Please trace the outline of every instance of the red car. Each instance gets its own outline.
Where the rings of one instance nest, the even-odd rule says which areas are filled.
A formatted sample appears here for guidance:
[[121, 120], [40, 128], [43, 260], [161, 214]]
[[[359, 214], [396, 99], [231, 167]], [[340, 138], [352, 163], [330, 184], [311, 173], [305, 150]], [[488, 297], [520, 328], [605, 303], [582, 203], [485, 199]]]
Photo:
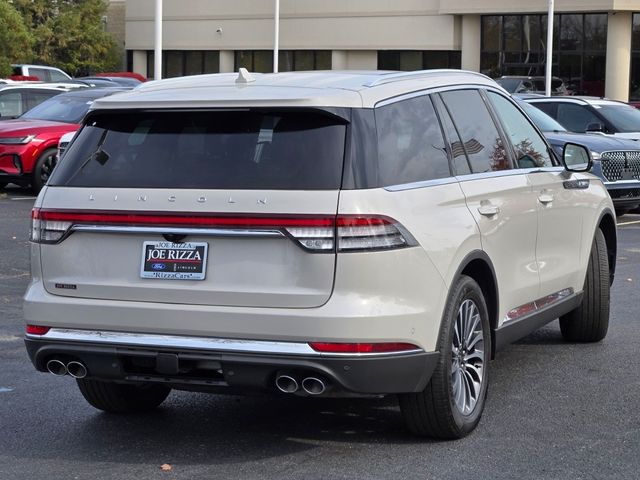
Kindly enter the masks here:
[[38, 105], [17, 119], [0, 122], [0, 189], [8, 183], [13, 183], [23, 186], [31, 185], [36, 192], [45, 184], [57, 160], [57, 148], [60, 137], [66, 133], [77, 130], [82, 119], [95, 99], [127, 90], [120, 88], [102, 88], [98, 89], [84, 89], [58, 95]]

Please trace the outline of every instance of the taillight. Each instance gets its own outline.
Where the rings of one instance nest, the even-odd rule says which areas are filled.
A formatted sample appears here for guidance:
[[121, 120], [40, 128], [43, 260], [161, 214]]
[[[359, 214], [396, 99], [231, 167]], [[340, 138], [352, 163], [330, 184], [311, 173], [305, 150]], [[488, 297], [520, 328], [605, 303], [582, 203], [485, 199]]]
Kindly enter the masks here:
[[32, 209], [31, 222], [31, 230], [30, 241], [37, 243], [57, 243], [66, 234], [73, 224], [73, 221], [66, 221], [47, 218], [40, 209], [36, 208]]
[[316, 253], [367, 251], [394, 249], [417, 245], [415, 238], [400, 224], [392, 218], [377, 215], [301, 216], [254, 216], [196, 215], [188, 213], [176, 214], [143, 214], [131, 212], [95, 212], [54, 211], [35, 208], [32, 213], [31, 241], [38, 243], [56, 243], [64, 239], [74, 225], [109, 226], [123, 226], [123, 233], [127, 227], [146, 226], [174, 228], [187, 227], [194, 228], [237, 229], [257, 231], [264, 230], [279, 230], [295, 241], [305, 250]]
[[421, 350], [419, 347], [413, 344], [400, 342], [374, 343], [339, 343], [317, 342], [309, 342], [310, 347], [318, 352], [327, 353], [356, 354], [398, 353]]
[[356, 216], [342, 215], [337, 218], [337, 226], [338, 248], [339, 252], [382, 250], [394, 249], [417, 245], [415, 238], [401, 225], [392, 218], [381, 216]]
[[27, 325], [26, 328], [26, 333], [32, 335], [44, 335], [50, 331], [51, 327], [50, 327], [31, 325]]

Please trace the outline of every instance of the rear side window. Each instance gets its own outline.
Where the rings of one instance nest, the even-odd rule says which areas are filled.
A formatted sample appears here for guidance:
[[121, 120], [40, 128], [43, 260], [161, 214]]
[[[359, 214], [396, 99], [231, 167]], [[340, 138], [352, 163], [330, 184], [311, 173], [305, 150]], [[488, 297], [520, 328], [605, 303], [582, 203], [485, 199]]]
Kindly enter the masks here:
[[30, 110], [44, 101], [52, 97], [57, 95], [62, 92], [50, 91], [43, 91], [41, 92], [28, 92], [26, 96], [27, 98], [27, 110]]
[[462, 141], [462, 145], [471, 165], [472, 173], [478, 173], [508, 169], [512, 167], [510, 161], [497, 128], [485, 104], [478, 91], [474, 90], [462, 90], [456, 91], [444, 92], [440, 94], [456, 126]]
[[68, 80], [69, 80], [69, 78], [61, 72], [56, 70], [51, 70], [49, 71], [50, 75], [50, 81], [55, 82], [64, 82]]
[[443, 128], [448, 139], [451, 158], [453, 159], [454, 175], [462, 175], [471, 173], [471, 167], [469, 163], [462, 143], [456, 128], [452, 121], [447, 109], [438, 95], [434, 95], [432, 98], [435, 105], [439, 113], [440, 118], [442, 122]]
[[449, 177], [451, 174], [447, 155], [440, 125], [429, 96], [420, 96], [377, 108], [375, 112], [378, 141], [379, 169], [379, 181], [382, 186], [397, 185]]
[[22, 104], [22, 93], [18, 92], [5, 92], [0, 95], [0, 117], [16, 117], [22, 114], [23, 107]]
[[50, 179], [50, 185], [85, 187], [225, 189], [332, 190], [340, 188], [344, 154], [346, 126], [341, 119], [319, 112], [268, 112], [243, 110], [239, 111], [112, 113], [99, 114], [92, 117], [81, 131]]

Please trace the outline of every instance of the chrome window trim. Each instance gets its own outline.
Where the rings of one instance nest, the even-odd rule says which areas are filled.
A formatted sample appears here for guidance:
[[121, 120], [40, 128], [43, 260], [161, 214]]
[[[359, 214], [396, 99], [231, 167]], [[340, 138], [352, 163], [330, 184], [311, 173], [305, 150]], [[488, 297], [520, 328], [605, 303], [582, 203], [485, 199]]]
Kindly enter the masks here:
[[409, 99], [430, 94], [456, 90], [483, 89], [498, 92], [504, 95], [504, 91], [498, 86], [494, 87], [483, 84], [459, 84], [455, 85], [451, 85], [435, 87], [431, 87], [427, 89], [423, 89], [407, 93], [402, 94], [382, 100], [381, 100], [374, 104], [374, 109], [377, 108], [382, 107]]
[[220, 237], [251, 237], [255, 238], [274, 237], [285, 237], [284, 233], [278, 230], [242, 229], [199, 228], [161, 227], [126, 226], [104, 225], [89, 225], [79, 224], [70, 227], [69, 232], [98, 233], [137, 234], [164, 234], [187, 235], [215, 236]]
[[556, 166], [550, 167], [537, 167], [522, 169], [511, 169], [469, 174], [461, 175], [457, 176], [458, 181], [462, 183], [464, 182], [490, 178], [519, 175], [533, 174], [538, 173], [548, 173], [564, 171], [564, 167]]
[[35, 340], [54, 340], [68, 342], [114, 345], [126, 347], [161, 348], [180, 348], [202, 350], [207, 350], [213, 352], [221, 352], [265, 354], [300, 355], [322, 357], [377, 357], [419, 353], [424, 353], [422, 349], [418, 349], [395, 352], [373, 353], [329, 353], [319, 352], [311, 348], [308, 343], [276, 341], [233, 339], [183, 336], [109, 331], [87, 330], [60, 328], [51, 328], [45, 335], [38, 335], [26, 334], [27, 338]]
[[434, 186], [445, 185], [456, 183], [459, 181], [454, 177], [444, 177], [446, 178], [428, 180], [408, 183], [389, 186], [384, 187], [384, 190], [391, 192], [403, 191], [422, 188]]

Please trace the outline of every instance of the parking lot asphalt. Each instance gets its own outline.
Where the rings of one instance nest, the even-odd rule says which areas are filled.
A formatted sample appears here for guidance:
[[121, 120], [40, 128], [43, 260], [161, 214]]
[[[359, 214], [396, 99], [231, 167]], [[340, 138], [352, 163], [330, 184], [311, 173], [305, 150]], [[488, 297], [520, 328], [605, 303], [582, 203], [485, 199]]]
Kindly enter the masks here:
[[81, 479], [209, 479], [213, 478], [274, 479], [366, 479], [391, 478], [414, 479], [640, 479], [640, 358], [638, 347], [640, 343], [640, 215], [629, 215], [619, 218], [618, 270], [612, 292], [610, 329], [607, 338], [599, 344], [567, 344], [562, 341], [557, 320], [499, 353], [490, 366], [491, 378], [487, 407], [475, 433], [460, 441], [436, 442], [418, 439], [405, 432], [395, 399], [361, 400], [218, 396], [174, 391], [156, 413], [121, 417], [98, 412], [85, 403], [71, 378], [58, 378], [34, 370], [24, 350], [21, 299], [29, 280], [28, 240], [29, 214], [34, 199], [27, 190], [0, 190], [0, 480]]

